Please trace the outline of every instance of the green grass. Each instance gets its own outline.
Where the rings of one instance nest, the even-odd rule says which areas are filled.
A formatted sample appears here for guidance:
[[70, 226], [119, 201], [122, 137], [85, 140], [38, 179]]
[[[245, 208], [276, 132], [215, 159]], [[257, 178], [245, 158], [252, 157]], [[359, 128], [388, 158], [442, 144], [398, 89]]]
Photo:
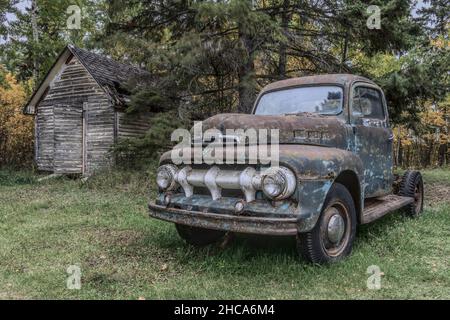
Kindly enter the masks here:
[[[450, 170], [426, 170], [424, 176], [428, 188], [445, 189], [439, 199], [427, 203], [424, 214], [417, 219], [409, 219], [397, 214], [387, 216], [372, 224], [360, 227], [353, 253], [346, 261], [330, 266], [313, 266], [298, 259], [293, 238], [279, 238], [239, 236], [224, 249], [217, 246], [198, 249], [186, 245], [178, 236], [173, 225], [148, 218], [146, 204], [151, 194], [149, 186], [153, 176], [123, 172], [100, 175], [85, 183], [65, 178], [39, 182], [34, 174], [0, 171], [0, 298], [115, 299], [219, 298], [230, 299], [248, 298], [275, 299], [388, 299], [392, 298], [411, 299], [450, 299]], [[66, 286], [68, 266], [77, 264], [82, 270], [82, 290], [69, 290]], [[369, 290], [366, 285], [367, 268], [372, 265], [378, 265], [383, 273], [380, 290]]]
[[421, 170], [421, 172], [423, 176], [425, 181], [429, 183], [436, 183], [449, 184], [450, 178], [450, 168], [446, 168], [448, 169], [429, 169]]

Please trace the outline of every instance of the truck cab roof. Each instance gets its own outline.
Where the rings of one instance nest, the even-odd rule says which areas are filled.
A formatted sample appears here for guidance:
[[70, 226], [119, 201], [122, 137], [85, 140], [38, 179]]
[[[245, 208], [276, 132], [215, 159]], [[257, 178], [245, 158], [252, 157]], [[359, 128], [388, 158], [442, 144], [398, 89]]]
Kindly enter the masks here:
[[356, 75], [348, 74], [324, 74], [322, 75], [318, 75], [301, 77], [288, 79], [275, 82], [270, 84], [266, 86], [262, 89], [261, 94], [265, 92], [270, 91], [277, 90], [285, 88], [301, 86], [306, 85], [315, 85], [336, 84], [344, 86], [348, 86], [355, 82], [365, 82], [369, 84], [377, 86], [374, 82], [364, 77]]

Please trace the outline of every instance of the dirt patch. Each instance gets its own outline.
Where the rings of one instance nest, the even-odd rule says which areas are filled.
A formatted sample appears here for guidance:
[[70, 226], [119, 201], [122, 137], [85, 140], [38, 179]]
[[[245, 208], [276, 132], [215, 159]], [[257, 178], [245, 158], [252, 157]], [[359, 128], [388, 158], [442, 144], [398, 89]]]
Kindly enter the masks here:
[[425, 184], [425, 200], [427, 205], [431, 206], [436, 205], [440, 203], [445, 202], [449, 203], [450, 201], [450, 185], [440, 184]]

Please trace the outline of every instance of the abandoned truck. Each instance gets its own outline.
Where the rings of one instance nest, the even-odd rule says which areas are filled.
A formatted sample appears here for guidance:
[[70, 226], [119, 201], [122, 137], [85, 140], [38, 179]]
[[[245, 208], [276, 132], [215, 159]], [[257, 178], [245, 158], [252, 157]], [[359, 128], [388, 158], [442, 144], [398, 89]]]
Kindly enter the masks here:
[[388, 213], [400, 209], [407, 215], [414, 217], [423, 211], [423, 184], [421, 174], [416, 171], [407, 171], [402, 177], [394, 176], [392, 155], [393, 135], [389, 122], [387, 106], [383, 91], [373, 82], [363, 77], [344, 74], [334, 74], [303, 77], [279, 81], [266, 86], [258, 96], [251, 114], [220, 114], [203, 121], [203, 129], [215, 128], [224, 133], [229, 129], [279, 129], [279, 165], [271, 170], [265, 170], [261, 164], [231, 164], [209, 165], [205, 163], [178, 165], [173, 162], [170, 151], [162, 155], [156, 178], [159, 192], [155, 201], [149, 204], [150, 216], [174, 223], [179, 234], [184, 240], [193, 245], [206, 245], [220, 240], [229, 232], [271, 235], [296, 235], [299, 254], [312, 263], [327, 263], [337, 261], [350, 254], [357, 225], [370, 223]]

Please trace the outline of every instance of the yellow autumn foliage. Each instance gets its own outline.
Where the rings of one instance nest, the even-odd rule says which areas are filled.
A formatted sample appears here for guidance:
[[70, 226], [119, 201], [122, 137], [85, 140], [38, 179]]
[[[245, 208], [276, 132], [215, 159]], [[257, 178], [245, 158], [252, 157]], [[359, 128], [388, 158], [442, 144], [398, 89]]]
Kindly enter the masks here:
[[33, 142], [34, 122], [32, 117], [26, 116], [22, 113], [22, 108], [27, 99], [26, 85], [19, 83], [11, 73], [7, 73], [0, 65], [0, 70], [2, 81], [0, 84], [0, 166], [12, 166], [19, 167], [31, 164], [33, 157]]
[[412, 144], [412, 139], [417, 138], [425, 142], [428, 140], [434, 140], [440, 144], [449, 143], [450, 139], [448, 135], [448, 124], [446, 120], [446, 111], [448, 108], [450, 99], [450, 95], [438, 105], [433, 105], [430, 103], [425, 103], [425, 110], [419, 114], [420, 122], [417, 127], [420, 131], [420, 137], [415, 136], [412, 131], [407, 129], [404, 125], [399, 125], [394, 128], [395, 141], [396, 140], [400, 139], [402, 145], [406, 146]]
[[428, 158], [427, 165], [436, 165], [440, 160], [439, 152], [441, 152], [441, 161], [445, 163], [445, 159], [448, 148], [444, 147], [450, 143], [450, 124], [449, 120], [450, 102], [450, 94], [443, 100], [436, 104], [429, 102], [425, 103], [424, 109], [419, 115], [420, 121], [415, 126], [415, 131], [409, 128], [405, 125], [398, 125], [393, 129], [394, 135], [394, 152], [397, 159], [401, 148], [404, 155], [407, 155], [406, 163], [411, 164], [412, 161], [416, 166], [420, 166], [424, 158]]

